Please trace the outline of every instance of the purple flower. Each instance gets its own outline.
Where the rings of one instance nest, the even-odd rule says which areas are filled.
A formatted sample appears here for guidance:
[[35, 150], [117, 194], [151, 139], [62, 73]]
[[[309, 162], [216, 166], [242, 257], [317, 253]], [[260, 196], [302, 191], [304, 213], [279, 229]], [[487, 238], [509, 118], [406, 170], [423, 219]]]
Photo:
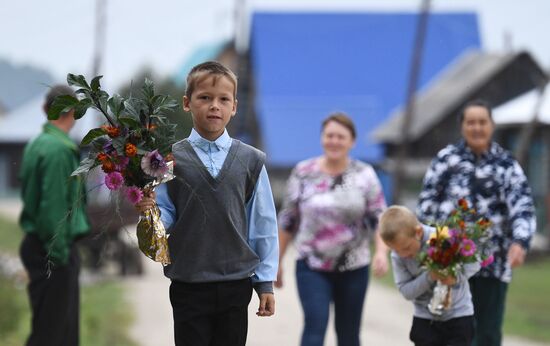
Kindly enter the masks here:
[[105, 185], [111, 190], [116, 190], [121, 187], [124, 181], [123, 177], [120, 172], [115, 171], [110, 173], [105, 176]]
[[484, 259], [481, 263], [481, 267], [486, 267], [492, 263], [493, 263], [494, 259], [494, 257], [491, 253], [491, 255]]
[[122, 171], [125, 169], [129, 162], [129, 158], [125, 156], [120, 156], [119, 154], [116, 159], [115, 169], [118, 171]]
[[140, 202], [143, 197], [143, 192], [139, 188], [135, 186], [131, 186], [126, 189], [126, 196], [128, 199], [132, 204], [136, 204]]
[[450, 235], [450, 237], [455, 238], [459, 237], [461, 235], [462, 231], [458, 229], [450, 229], [449, 233]]
[[462, 256], [467, 257], [471, 256], [475, 253], [476, 247], [475, 243], [470, 239], [464, 239], [462, 242], [460, 252]]
[[108, 155], [109, 155], [116, 152], [116, 150], [112, 144], [111, 140], [110, 142], [109, 140], [103, 147], [103, 151]]
[[168, 171], [168, 167], [165, 161], [162, 156], [157, 149], [153, 151], [148, 153], [144, 155], [141, 161], [141, 167], [144, 172], [150, 176], [157, 178], [162, 177]]

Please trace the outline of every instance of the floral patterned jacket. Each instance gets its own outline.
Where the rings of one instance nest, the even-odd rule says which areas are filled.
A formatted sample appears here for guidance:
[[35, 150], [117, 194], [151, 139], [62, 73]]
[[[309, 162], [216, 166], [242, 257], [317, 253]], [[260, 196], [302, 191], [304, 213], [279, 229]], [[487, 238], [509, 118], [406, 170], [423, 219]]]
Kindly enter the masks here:
[[287, 182], [287, 189], [282, 209], [279, 214], [278, 220], [280, 228], [294, 234], [294, 242], [298, 252], [299, 259], [305, 259], [310, 268], [323, 271], [346, 271], [356, 269], [370, 263], [369, 239], [369, 231], [376, 228], [379, 216], [387, 206], [379, 180], [371, 165], [352, 159], [343, 175], [333, 176], [320, 171], [320, 158], [313, 158], [299, 163], [293, 170]]
[[417, 207], [417, 214], [421, 222], [428, 224], [444, 222], [460, 198], [464, 198], [479, 214], [488, 218], [493, 223], [490, 229], [495, 262], [479, 271], [478, 276], [497, 278], [504, 282], [511, 282], [511, 269], [507, 259], [507, 252], [512, 243], [518, 243], [527, 250], [536, 228], [535, 208], [526, 177], [521, 167], [511, 154], [493, 141], [488, 151], [477, 157], [462, 140], [456, 144], [452, 144], [441, 150], [433, 160], [425, 176]]

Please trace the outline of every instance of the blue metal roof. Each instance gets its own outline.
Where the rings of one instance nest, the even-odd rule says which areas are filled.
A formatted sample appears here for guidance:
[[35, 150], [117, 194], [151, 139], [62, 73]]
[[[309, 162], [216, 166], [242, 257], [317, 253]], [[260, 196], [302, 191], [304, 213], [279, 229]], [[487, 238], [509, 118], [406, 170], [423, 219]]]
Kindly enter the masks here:
[[[358, 132], [357, 144], [351, 155], [357, 158], [373, 162], [379, 161], [383, 155], [382, 148], [370, 139], [369, 133], [386, 119], [392, 110], [405, 102], [416, 23], [418, 17], [417, 13], [284, 13], [260, 12], [253, 15], [251, 43], [251, 54], [256, 87], [256, 109], [269, 164], [277, 166], [290, 166], [301, 160], [321, 154], [319, 134], [321, 121], [332, 111], [344, 111], [354, 119]], [[467, 49], [480, 46], [477, 18], [474, 13], [453, 13], [431, 13], [424, 49], [424, 58], [420, 80], [420, 88], [428, 82], [450, 62]]]

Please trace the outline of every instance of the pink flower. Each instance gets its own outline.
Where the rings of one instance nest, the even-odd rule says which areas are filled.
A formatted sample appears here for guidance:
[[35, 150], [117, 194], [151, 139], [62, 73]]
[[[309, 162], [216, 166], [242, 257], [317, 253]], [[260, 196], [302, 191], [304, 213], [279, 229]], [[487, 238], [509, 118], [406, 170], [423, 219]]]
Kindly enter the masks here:
[[157, 149], [153, 151], [148, 153], [144, 155], [141, 161], [141, 167], [144, 172], [148, 175], [156, 178], [160, 178], [167, 173], [168, 169], [166, 162], [162, 156]]
[[121, 187], [124, 181], [123, 177], [120, 172], [115, 171], [106, 175], [105, 180], [105, 185], [111, 190], [116, 190]]
[[491, 253], [491, 255], [484, 259], [481, 263], [481, 267], [486, 267], [492, 263], [493, 263], [494, 259], [494, 257]]
[[462, 242], [460, 252], [462, 256], [467, 257], [471, 256], [475, 253], [476, 247], [475, 243], [470, 239], [464, 239]]
[[136, 204], [140, 202], [143, 197], [143, 192], [139, 188], [135, 186], [130, 186], [132, 187], [127, 188], [125, 194], [126, 192], [126, 196], [128, 199], [132, 204]]

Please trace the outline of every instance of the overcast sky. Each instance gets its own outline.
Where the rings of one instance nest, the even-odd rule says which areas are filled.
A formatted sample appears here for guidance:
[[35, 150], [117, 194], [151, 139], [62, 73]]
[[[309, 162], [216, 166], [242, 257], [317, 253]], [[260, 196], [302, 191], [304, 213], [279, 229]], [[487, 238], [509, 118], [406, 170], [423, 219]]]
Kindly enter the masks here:
[[[297, 10], [326, 11], [414, 11], [419, 7], [420, 1], [414, 0], [189, 0], [106, 0], [106, 35], [101, 73], [105, 75], [104, 84], [116, 88], [129, 79], [142, 67], [151, 66], [162, 75], [168, 75], [176, 72], [178, 68], [197, 47], [232, 37], [234, 32], [234, 8], [236, 3], [245, 3], [248, 9]], [[0, 0], [0, 57], [18, 65], [30, 64], [50, 71], [61, 82], [68, 72], [90, 75], [92, 71], [94, 36], [95, 0]], [[509, 35], [513, 49], [529, 49], [544, 67], [550, 68], [550, 19], [550, 0], [434, 0], [432, 10], [437, 11], [469, 10], [478, 12], [482, 43], [485, 49], [494, 51], [503, 50], [505, 46], [505, 36]]]

